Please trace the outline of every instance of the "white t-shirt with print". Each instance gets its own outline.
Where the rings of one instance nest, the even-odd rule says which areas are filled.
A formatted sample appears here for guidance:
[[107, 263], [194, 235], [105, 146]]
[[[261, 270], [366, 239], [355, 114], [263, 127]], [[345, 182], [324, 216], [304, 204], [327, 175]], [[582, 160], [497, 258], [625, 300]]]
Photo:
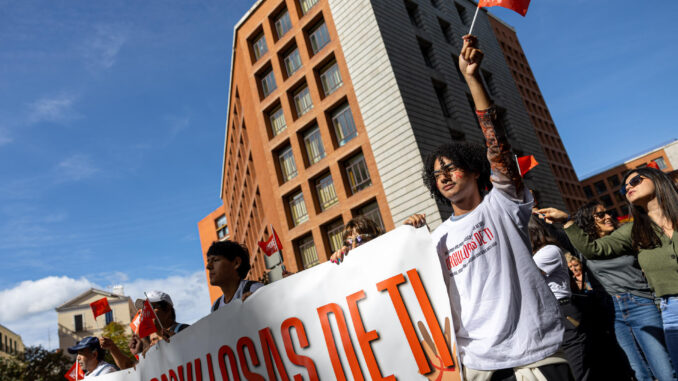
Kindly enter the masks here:
[[540, 249], [534, 254], [533, 259], [537, 266], [543, 273], [549, 287], [556, 298], [560, 299], [571, 297], [570, 280], [568, 269], [563, 250], [555, 245], [546, 245]]
[[461, 362], [467, 367], [478, 370], [491, 370], [517, 367], [541, 360], [555, 353], [560, 347], [563, 336], [561, 317], [558, 304], [532, 258], [527, 228], [533, 202], [531, 194], [525, 189], [525, 204], [513, 201], [495, 187], [489, 192], [475, 209], [461, 217], [448, 219], [432, 233], [448, 288]]

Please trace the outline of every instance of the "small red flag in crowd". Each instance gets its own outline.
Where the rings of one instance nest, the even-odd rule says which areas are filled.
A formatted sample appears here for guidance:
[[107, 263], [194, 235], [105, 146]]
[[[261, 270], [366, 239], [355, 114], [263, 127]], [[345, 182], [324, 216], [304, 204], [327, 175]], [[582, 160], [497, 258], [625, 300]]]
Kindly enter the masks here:
[[518, 157], [517, 159], [520, 171], [521, 176], [523, 176], [529, 171], [535, 167], [539, 164], [533, 155], [529, 155], [529, 156]]
[[529, 6], [531, 0], [480, 0], [477, 7], [487, 7], [498, 6], [510, 9], [524, 16], [525, 16]]
[[647, 165], [648, 168], [660, 169], [658, 164], [654, 161], [650, 161]]
[[137, 333], [138, 331], [139, 326], [141, 317], [141, 310], [136, 313], [136, 314], [129, 325], [133, 333]]
[[67, 372], [64, 376], [67, 380], [72, 381], [82, 380], [85, 376], [84, 372], [77, 361], [73, 364], [73, 365]]
[[269, 256], [282, 249], [282, 245], [278, 236], [273, 228], [273, 234], [266, 242], [262, 241], [258, 242], [259, 246], [266, 255]]
[[98, 316], [99, 316], [106, 313], [111, 311], [111, 309], [106, 298], [105, 297], [101, 299], [91, 303], [90, 305], [94, 315], [95, 320]]
[[140, 311], [138, 327], [136, 332], [141, 339], [153, 333], [158, 331], [154, 323], [154, 318], [155, 314], [148, 300], [145, 300], [141, 311]]

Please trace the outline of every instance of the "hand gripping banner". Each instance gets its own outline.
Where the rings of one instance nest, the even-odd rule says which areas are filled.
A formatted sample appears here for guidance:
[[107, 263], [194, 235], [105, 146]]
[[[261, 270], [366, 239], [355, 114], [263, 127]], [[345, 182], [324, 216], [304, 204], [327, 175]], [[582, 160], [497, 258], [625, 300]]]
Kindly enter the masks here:
[[269, 285], [257, 291], [244, 302], [236, 301], [207, 316], [171, 338], [171, 342], [162, 342], [151, 348], [135, 369], [125, 370], [97, 378], [103, 381], [260, 380], [432, 380], [440, 381], [460, 380], [459, 366], [454, 345], [453, 325], [449, 301], [438, 258], [426, 228], [416, 229], [409, 226], [402, 226], [351, 251], [340, 266], [327, 262]]

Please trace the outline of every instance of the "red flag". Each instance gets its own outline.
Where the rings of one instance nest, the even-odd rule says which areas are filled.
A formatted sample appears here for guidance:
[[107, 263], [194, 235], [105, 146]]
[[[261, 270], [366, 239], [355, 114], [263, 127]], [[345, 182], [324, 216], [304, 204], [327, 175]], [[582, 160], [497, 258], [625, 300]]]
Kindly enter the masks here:
[[266, 255], [269, 256], [282, 249], [282, 245], [278, 236], [273, 228], [273, 234], [266, 242], [262, 241], [258, 242], [259, 246]]
[[142, 310], [138, 311], [132, 320], [130, 324], [130, 327], [133, 333], [138, 333], [139, 326], [140, 324], [141, 315], [141, 311]]
[[658, 164], [654, 161], [650, 161], [647, 165], [648, 168], [660, 169]]
[[79, 365], [77, 361], [73, 364], [73, 365], [67, 372], [64, 376], [67, 380], [72, 381], [81, 380], [83, 379], [85, 375], [83, 370], [82, 369]]
[[95, 320], [98, 316], [99, 316], [106, 313], [111, 311], [111, 309], [106, 298], [105, 297], [101, 299], [91, 303], [90, 305], [94, 315]]
[[521, 176], [523, 176], [529, 171], [535, 167], [539, 164], [533, 155], [528, 156], [518, 157], [517, 159], [520, 171]]
[[524, 16], [525, 16], [529, 6], [531, 0], [480, 0], [477, 7], [487, 7], [498, 6], [510, 9]]
[[148, 300], [145, 300], [141, 311], [139, 321], [137, 333], [140, 338], [146, 337], [152, 333], [157, 332], [157, 329], [154, 323], [155, 314]]

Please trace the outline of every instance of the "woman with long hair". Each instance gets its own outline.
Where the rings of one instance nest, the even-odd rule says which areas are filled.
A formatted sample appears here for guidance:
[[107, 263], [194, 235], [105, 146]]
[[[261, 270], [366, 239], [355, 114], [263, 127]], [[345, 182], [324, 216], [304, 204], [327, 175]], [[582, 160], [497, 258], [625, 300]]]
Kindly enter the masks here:
[[533, 260], [543, 275], [551, 291], [558, 301], [560, 310], [563, 318], [564, 330], [562, 349], [570, 365], [575, 381], [583, 381], [591, 379], [590, 368], [591, 363], [587, 349], [587, 338], [582, 321], [582, 314], [578, 307], [573, 304], [571, 298], [570, 278], [565, 257], [565, 251], [554, 237], [549, 233], [549, 229], [543, 221], [532, 214], [528, 224], [528, 230], [532, 248]]
[[382, 234], [380, 227], [371, 219], [363, 216], [358, 216], [348, 221], [344, 227], [343, 234], [343, 245], [341, 249], [332, 254], [330, 258], [330, 262], [337, 264], [341, 263], [346, 255], [348, 255], [349, 251], [377, 237]]
[[[636, 253], [639, 266], [643, 271], [656, 297], [660, 299], [664, 333], [666, 344], [674, 366], [678, 364], [678, 238], [676, 231], [678, 227], [678, 193], [671, 179], [661, 171], [653, 168], [638, 168], [625, 174], [621, 191], [628, 201], [633, 221], [620, 227], [610, 234], [591, 241], [586, 232], [565, 213], [551, 207], [538, 210], [548, 220], [565, 223], [565, 230], [574, 246], [589, 259], [615, 258], [621, 255]], [[656, 340], [661, 340], [661, 335], [655, 334]]]

